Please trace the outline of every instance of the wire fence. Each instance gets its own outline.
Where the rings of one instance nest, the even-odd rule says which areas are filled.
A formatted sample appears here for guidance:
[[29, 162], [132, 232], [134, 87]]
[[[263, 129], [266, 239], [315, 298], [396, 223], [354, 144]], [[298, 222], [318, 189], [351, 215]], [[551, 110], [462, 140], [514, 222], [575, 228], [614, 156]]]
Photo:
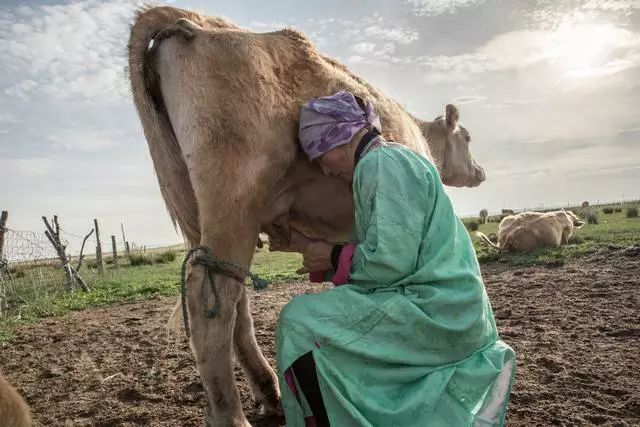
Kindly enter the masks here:
[[69, 232], [58, 226], [52, 242], [51, 233], [15, 230], [0, 224], [0, 317], [21, 317], [22, 307], [34, 301], [59, 295], [63, 293], [77, 292], [85, 287], [77, 286], [75, 276], [89, 289], [104, 278], [111, 278], [118, 274], [121, 267], [151, 264], [161, 255], [175, 256], [175, 250], [182, 249], [178, 246], [174, 247], [151, 248], [111, 236], [107, 239], [100, 239], [100, 249], [98, 249], [98, 239], [94, 230], [84, 236]]

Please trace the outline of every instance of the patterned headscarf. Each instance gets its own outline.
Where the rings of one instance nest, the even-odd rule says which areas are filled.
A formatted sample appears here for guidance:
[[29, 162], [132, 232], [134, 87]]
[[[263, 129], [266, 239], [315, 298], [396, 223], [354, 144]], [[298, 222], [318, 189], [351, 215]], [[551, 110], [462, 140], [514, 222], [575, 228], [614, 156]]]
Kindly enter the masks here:
[[308, 157], [312, 160], [339, 146], [349, 143], [354, 136], [368, 124], [380, 130], [380, 119], [375, 113], [371, 104], [366, 102], [363, 110], [352, 93], [342, 90], [331, 96], [314, 98], [302, 107], [299, 128], [299, 136], [302, 147]]

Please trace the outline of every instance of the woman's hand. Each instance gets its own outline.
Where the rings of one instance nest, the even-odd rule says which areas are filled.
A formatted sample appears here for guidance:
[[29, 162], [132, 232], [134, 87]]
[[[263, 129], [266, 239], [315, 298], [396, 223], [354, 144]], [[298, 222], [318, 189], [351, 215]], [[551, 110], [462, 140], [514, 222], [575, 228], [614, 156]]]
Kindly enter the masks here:
[[303, 269], [298, 270], [299, 273], [305, 272], [323, 272], [332, 269], [331, 258], [331, 253], [334, 245], [324, 241], [319, 241], [310, 243], [306, 246], [303, 252]]

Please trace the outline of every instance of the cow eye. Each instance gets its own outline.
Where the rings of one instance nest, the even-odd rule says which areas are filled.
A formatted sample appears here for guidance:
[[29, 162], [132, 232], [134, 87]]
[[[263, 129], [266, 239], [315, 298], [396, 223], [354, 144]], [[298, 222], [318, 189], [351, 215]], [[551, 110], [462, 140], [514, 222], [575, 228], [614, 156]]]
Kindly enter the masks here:
[[465, 140], [466, 138], [467, 143], [470, 143], [471, 139], [469, 135], [465, 135]]

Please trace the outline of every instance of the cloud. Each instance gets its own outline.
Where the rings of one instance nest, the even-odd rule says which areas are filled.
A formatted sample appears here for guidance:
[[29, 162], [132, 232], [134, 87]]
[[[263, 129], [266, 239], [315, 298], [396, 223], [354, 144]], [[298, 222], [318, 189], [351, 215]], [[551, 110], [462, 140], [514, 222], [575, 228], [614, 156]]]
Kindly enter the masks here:
[[4, 90], [5, 94], [12, 97], [16, 97], [24, 101], [28, 100], [32, 91], [35, 90], [38, 85], [36, 81], [28, 79], [24, 79], [8, 87]]
[[15, 115], [7, 113], [0, 113], [0, 124], [14, 124], [21, 123], [21, 120], [16, 117]]
[[487, 99], [488, 98], [484, 96], [480, 96], [471, 95], [467, 96], [459, 96], [453, 99], [451, 103], [458, 105], [463, 105], [475, 103], [480, 102]]
[[565, 70], [562, 75], [568, 78], [600, 77], [617, 73], [640, 66], [640, 35], [629, 30], [608, 24], [587, 26], [562, 26], [554, 31], [540, 30], [524, 30], [507, 32], [497, 35], [484, 45], [471, 52], [449, 56], [425, 56], [410, 58], [405, 58], [405, 62], [416, 63], [424, 69], [433, 72], [427, 77], [432, 82], [464, 80], [475, 74], [500, 71], [519, 70], [539, 63]]
[[595, 67], [590, 67], [570, 70], [564, 74], [565, 77], [576, 78], [591, 78], [607, 76], [638, 67], [640, 64], [640, 55], [635, 55], [625, 59], [615, 59], [603, 65]]
[[640, 146], [640, 126], [635, 128], [622, 129], [617, 132], [614, 138], [614, 143], [618, 144], [627, 145], [631, 147], [635, 146], [636, 148]]
[[283, 28], [291, 27], [291, 25], [284, 22], [272, 21], [268, 22], [262, 21], [250, 21], [247, 25], [248, 29], [258, 32], [270, 32], [285, 29]]
[[588, 0], [583, 6], [583, 8], [588, 9], [596, 9], [608, 11], [621, 12], [626, 12], [630, 11], [634, 9], [640, 9], [640, 0]]
[[36, 177], [48, 175], [52, 169], [53, 163], [50, 158], [36, 157], [29, 158], [0, 158], [0, 168], [7, 177], [15, 175], [31, 177]]
[[53, 143], [54, 147], [61, 147], [67, 150], [74, 151], [86, 152], [90, 153], [103, 151], [116, 145], [116, 141], [119, 139], [119, 135], [110, 134], [103, 131], [93, 130], [72, 129], [70, 130], [65, 130], [59, 133], [50, 136], [49, 140]]
[[359, 54], [365, 54], [372, 53], [377, 45], [375, 43], [367, 42], [361, 42], [356, 44], [351, 47], [351, 50]]
[[406, 3], [412, 7], [413, 12], [420, 16], [432, 16], [444, 14], [454, 14], [460, 9], [481, 4], [486, 0], [407, 0]]
[[396, 22], [392, 22], [377, 14], [356, 21], [340, 20], [336, 22], [344, 28], [343, 39], [354, 41], [375, 41], [390, 42], [405, 45], [419, 40], [419, 32], [414, 28], [400, 25]]
[[137, 1], [119, 0], [102, 1], [94, 0], [83, 0], [77, 2], [55, 5], [22, 6], [6, 9], [0, 14], [0, 55], [3, 59], [0, 69], [21, 78], [5, 89], [5, 94], [26, 100], [37, 91], [57, 98], [80, 98], [90, 101], [112, 101], [122, 99], [128, 92], [124, 69], [126, 63], [125, 48], [129, 30], [128, 24], [132, 21], [135, 9], [141, 3]]

